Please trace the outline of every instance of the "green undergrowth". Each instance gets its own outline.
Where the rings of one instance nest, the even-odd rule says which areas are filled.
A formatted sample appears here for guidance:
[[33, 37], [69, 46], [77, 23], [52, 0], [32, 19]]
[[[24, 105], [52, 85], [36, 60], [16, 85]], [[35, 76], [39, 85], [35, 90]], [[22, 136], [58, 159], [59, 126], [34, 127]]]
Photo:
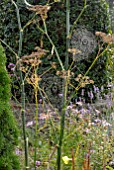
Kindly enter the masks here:
[[[61, 165], [61, 170], [68, 170], [73, 168], [73, 167], [77, 170], [83, 170], [87, 166], [92, 170], [97, 169], [95, 170], [100, 170], [107, 167], [114, 168], [113, 161], [114, 144], [113, 133], [113, 104], [104, 107], [103, 111], [101, 108], [91, 104], [87, 106], [80, 102], [75, 105], [71, 105], [67, 107], [65, 119], [65, 126], [62, 150]], [[43, 113], [39, 114], [39, 121], [41, 124], [39, 128], [38, 135], [37, 151], [36, 168], [41, 170], [46, 169], [50, 169], [54, 170], [57, 169], [56, 163], [57, 159], [57, 151], [59, 139], [60, 123], [60, 113], [56, 111], [56, 117], [54, 111], [50, 111], [48, 108], [47, 113]], [[34, 126], [30, 123], [34, 121], [33, 117], [27, 124], [28, 140], [29, 148], [28, 146], [29, 152], [29, 166], [31, 170], [34, 169], [34, 138], [35, 132]], [[24, 161], [23, 143], [21, 142], [18, 148], [20, 151], [19, 156], [21, 161], [22, 169], [24, 164], [23, 159]], [[21, 137], [20, 140], [21, 141]]]

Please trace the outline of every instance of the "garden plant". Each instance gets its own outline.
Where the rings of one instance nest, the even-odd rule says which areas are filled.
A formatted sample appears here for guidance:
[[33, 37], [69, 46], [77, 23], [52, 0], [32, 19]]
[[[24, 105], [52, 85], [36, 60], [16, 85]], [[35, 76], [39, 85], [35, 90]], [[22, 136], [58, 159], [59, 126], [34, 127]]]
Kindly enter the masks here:
[[16, 148], [16, 147], [18, 144], [18, 140], [19, 132], [17, 124], [15, 118], [11, 109], [10, 102], [11, 93], [10, 84], [10, 79], [8, 73], [6, 69], [6, 58], [4, 50], [1, 44], [0, 45], [0, 168], [1, 170], [5, 169], [10, 170], [19, 170], [20, 168], [19, 163], [20, 165], [19, 160], [15, 152]]
[[[3, 23], [0, 27], [3, 31], [1, 34], [1, 42], [4, 46], [8, 58], [7, 67], [12, 80], [12, 108], [17, 118], [19, 128], [22, 129], [19, 136], [15, 129], [14, 117], [11, 116], [14, 126], [8, 129], [9, 136], [15, 132], [18, 137], [19, 143], [17, 146], [18, 150], [17, 154], [20, 161], [20, 169], [27, 169], [34, 170], [39, 169], [56, 170], [113, 170], [114, 168], [114, 106], [114, 44], [114, 36], [111, 30], [109, 19], [108, 6], [105, 0], [97, 0], [93, 1], [87, 0], [73, 1], [75, 0], [37, 1], [25, 1], [21, 2], [17, 0], [6, 0], [1, 6], [2, 11], [1, 16]], [[5, 101], [5, 106], [1, 104], [1, 110], [6, 109], [10, 114], [9, 107], [9, 95], [1, 97], [1, 103]], [[6, 146], [8, 153], [17, 144], [14, 142], [10, 147], [6, 142]], [[4, 19], [5, 11], [9, 14], [11, 22], [9, 22], [9, 18]], [[12, 165], [14, 170], [19, 169], [18, 163]], [[3, 163], [3, 168], [10, 169], [9, 164]], [[1, 57], [1, 68], [4, 61]], [[1, 132], [3, 133], [7, 128], [4, 127]], [[3, 79], [2, 83], [6, 84], [5, 79]], [[4, 143], [1, 138], [1, 147]], [[15, 154], [13, 158], [18, 159]], [[14, 31], [14, 36], [12, 36], [12, 31]], [[5, 73], [7, 75], [6, 71], [3, 66]], [[4, 56], [3, 51], [1, 56]], [[3, 50], [1, 45], [1, 51]], [[8, 83], [9, 86], [9, 78]]]

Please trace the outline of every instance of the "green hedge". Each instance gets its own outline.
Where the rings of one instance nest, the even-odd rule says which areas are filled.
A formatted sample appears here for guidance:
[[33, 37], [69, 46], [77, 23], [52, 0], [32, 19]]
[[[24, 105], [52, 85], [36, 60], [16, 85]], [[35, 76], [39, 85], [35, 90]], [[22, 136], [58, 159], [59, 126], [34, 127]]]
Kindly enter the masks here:
[[19, 162], [16, 154], [15, 153], [15, 146], [17, 145], [18, 137], [18, 131], [14, 116], [11, 110], [9, 101], [11, 96], [10, 89], [10, 80], [5, 66], [6, 62], [6, 58], [3, 47], [2, 47], [0, 43], [0, 169], [3, 170], [19, 170]]

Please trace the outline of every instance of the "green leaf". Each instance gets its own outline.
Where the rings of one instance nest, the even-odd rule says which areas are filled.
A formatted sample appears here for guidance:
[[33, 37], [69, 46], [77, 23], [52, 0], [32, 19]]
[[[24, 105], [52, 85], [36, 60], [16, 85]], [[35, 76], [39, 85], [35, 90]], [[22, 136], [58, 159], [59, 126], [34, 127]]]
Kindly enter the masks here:
[[108, 166], [105, 167], [108, 168], [110, 170], [114, 170], [112, 167]]

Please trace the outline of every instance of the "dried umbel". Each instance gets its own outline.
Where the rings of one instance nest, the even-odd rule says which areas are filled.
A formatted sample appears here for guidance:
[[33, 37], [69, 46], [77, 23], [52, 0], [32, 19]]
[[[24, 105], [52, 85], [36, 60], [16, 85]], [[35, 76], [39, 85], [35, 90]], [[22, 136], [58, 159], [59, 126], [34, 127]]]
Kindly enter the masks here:
[[34, 12], [37, 12], [35, 13], [40, 15], [42, 19], [46, 19], [47, 18], [47, 14], [51, 7], [46, 5], [42, 6], [43, 5], [36, 5], [30, 8], [27, 8], [30, 10]]
[[34, 52], [33, 52], [29, 55], [22, 56], [20, 60], [19, 60], [17, 64], [21, 65], [20, 66], [20, 70], [26, 74], [26, 76], [25, 76], [28, 83], [32, 85], [35, 89], [36, 88], [38, 87], [38, 83], [41, 79], [40, 76], [38, 76], [36, 72], [38, 68], [39, 64], [41, 64], [42, 60], [41, 62], [41, 58], [49, 51], [39, 48], [41, 47], [38, 47], [34, 48], [38, 51]]
[[57, 71], [56, 74], [57, 75], [62, 78], [69, 78], [75, 74], [69, 70], [65, 71], [67, 70], [63, 70], [61, 71]]
[[57, 68], [57, 63], [55, 62], [50, 62], [52, 68], [55, 69]]
[[80, 74], [76, 77], [78, 78], [75, 78], [75, 81], [79, 82], [81, 88], [82, 87], [83, 88], [84, 87], [88, 84], [94, 84], [94, 81], [89, 78], [88, 76], [84, 76]]
[[36, 87], [37, 89], [39, 81], [41, 81], [40, 75], [39, 77], [37, 74], [32, 74], [31, 77], [27, 77], [26, 79], [28, 83], [29, 84], [30, 84], [35, 88]]
[[68, 52], [73, 54], [74, 57], [76, 54], [80, 54], [81, 52], [81, 51], [75, 48], [70, 48], [69, 47]]
[[96, 36], [100, 36], [102, 39], [104, 43], [114, 43], [114, 35], [109, 34], [107, 35], [106, 33], [102, 32], [96, 32]]
[[45, 55], [47, 55], [45, 54], [49, 51], [39, 48], [41, 47], [39, 47], [34, 48], [38, 51], [34, 52], [33, 52], [29, 55], [22, 56], [20, 60], [19, 61], [20, 65], [23, 66], [21, 65], [26, 64], [26, 68], [29, 64], [29, 67], [31, 65], [33, 67], [39, 66], [39, 64], [43, 61], [39, 60]]

